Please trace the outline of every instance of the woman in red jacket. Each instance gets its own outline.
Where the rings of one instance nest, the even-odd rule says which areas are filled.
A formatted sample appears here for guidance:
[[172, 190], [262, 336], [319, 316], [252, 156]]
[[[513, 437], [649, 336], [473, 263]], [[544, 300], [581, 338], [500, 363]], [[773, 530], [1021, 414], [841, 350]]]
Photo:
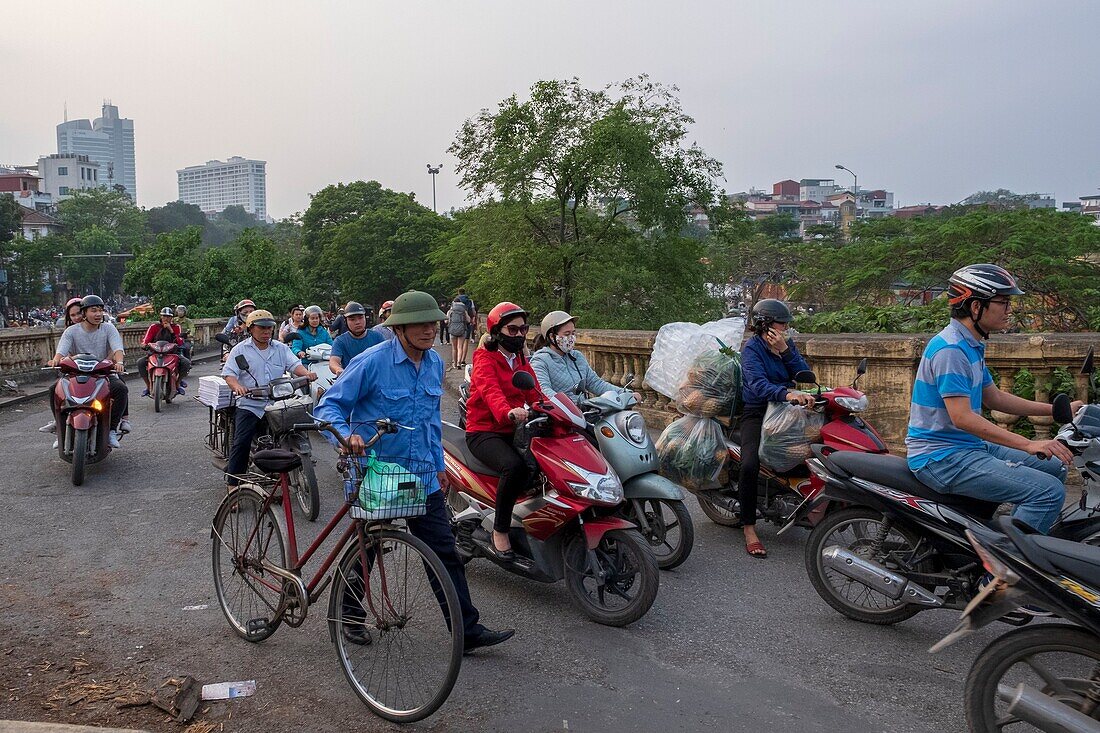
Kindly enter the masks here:
[[500, 473], [497, 491], [493, 538], [494, 549], [503, 560], [514, 559], [508, 532], [511, 525], [512, 512], [517, 499], [529, 485], [530, 473], [525, 460], [513, 446], [515, 427], [528, 419], [528, 410], [523, 407], [543, 397], [537, 389], [522, 391], [513, 386], [512, 377], [515, 372], [524, 371], [535, 376], [524, 355], [525, 338], [529, 328], [527, 321], [528, 313], [513, 303], [503, 302], [494, 307], [487, 317], [488, 339], [483, 347], [474, 352], [467, 412], [466, 439], [468, 447], [477, 458]]

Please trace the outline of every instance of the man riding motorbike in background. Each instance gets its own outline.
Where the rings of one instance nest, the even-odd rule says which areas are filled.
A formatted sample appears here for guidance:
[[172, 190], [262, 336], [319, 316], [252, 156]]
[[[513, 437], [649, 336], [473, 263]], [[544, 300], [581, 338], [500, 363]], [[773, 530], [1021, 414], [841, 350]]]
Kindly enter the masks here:
[[[168, 341], [176, 343], [182, 349], [178, 359], [179, 377], [179, 386], [176, 391], [180, 395], [184, 395], [187, 384], [184, 380], [191, 367], [191, 361], [182, 354], [183, 340], [181, 328], [178, 324], [174, 323], [175, 311], [169, 307], [165, 307], [160, 312], [160, 321], [150, 325], [142, 341], [143, 347], [161, 341]], [[138, 370], [146, 386], [141, 395], [146, 397], [150, 396], [148, 373], [148, 360], [143, 358], [138, 363]]]
[[179, 326], [181, 335], [183, 339], [182, 353], [185, 358], [190, 359], [192, 354], [194, 337], [196, 332], [194, 321], [187, 316], [187, 307], [181, 304], [176, 306], [175, 311], [175, 323]]
[[372, 346], [382, 343], [386, 340], [375, 331], [367, 329], [366, 308], [357, 301], [351, 301], [343, 308], [347, 330], [334, 339], [328, 366], [336, 377], [343, 372], [354, 357]]
[[[976, 264], [961, 268], [950, 277], [948, 291], [952, 321], [929, 342], [921, 359], [913, 391], [907, 442], [909, 467], [920, 481], [938, 492], [1016, 504], [1014, 515], [1041, 533], [1048, 533], [1064, 503], [1066, 467], [1072, 460], [1071, 451], [1057, 440], [1031, 440], [1000, 427], [982, 416], [982, 408], [1022, 416], [1052, 416], [1052, 406], [1003, 392], [995, 386], [985, 364], [985, 342], [990, 333], [1008, 328], [1012, 296], [1024, 294], [1010, 273], [994, 264]], [[1084, 404], [1078, 400], [1072, 406], [1074, 413]]]

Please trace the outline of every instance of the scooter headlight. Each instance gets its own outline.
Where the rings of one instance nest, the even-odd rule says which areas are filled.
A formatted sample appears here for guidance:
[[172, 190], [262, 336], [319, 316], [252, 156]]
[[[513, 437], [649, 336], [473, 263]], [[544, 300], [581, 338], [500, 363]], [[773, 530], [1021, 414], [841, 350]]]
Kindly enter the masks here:
[[271, 385], [271, 394], [273, 398], [283, 398], [292, 396], [294, 393], [294, 386], [289, 382], [283, 382]]
[[866, 410], [869, 404], [867, 396], [865, 395], [858, 398], [843, 396], [835, 398], [836, 403], [841, 407], [853, 413], [861, 412]]
[[616, 474], [610, 468], [607, 474], [601, 474], [589, 471], [567, 461], [563, 461], [567, 467], [579, 477], [581, 481], [567, 481], [566, 483], [577, 496], [594, 502], [611, 505], [616, 505], [622, 502], [624, 497], [622, 484]]
[[640, 413], [631, 411], [629, 412], [621, 412], [617, 414], [615, 419], [616, 427], [630, 440], [636, 444], [643, 446], [647, 438], [647, 434], [644, 419]]

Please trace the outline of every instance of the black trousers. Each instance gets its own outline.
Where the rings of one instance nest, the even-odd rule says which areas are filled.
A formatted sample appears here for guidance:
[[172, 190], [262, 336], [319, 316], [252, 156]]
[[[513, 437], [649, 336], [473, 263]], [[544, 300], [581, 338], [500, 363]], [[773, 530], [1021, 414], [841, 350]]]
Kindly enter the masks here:
[[440, 343], [450, 343], [450, 336], [447, 321], [440, 321]]
[[108, 380], [112, 403], [111, 411], [110, 424], [111, 429], [116, 430], [123, 416], [127, 414], [128, 408], [128, 388], [120, 376], [116, 374], [112, 374]]
[[[191, 368], [191, 363], [189, 359], [181, 355], [178, 360], [179, 378], [181, 380], [185, 379]], [[145, 383], [148, 384], [148, 359], [143, 359], [138, 362], [138, 367], [139, 373]]]
[[474, 456], [500, 473], [496, 497], [494, 528], [497, 532], [508, 534], [511, 524], [512, 513], [517, 499], [527, 488], [530, 478], [530, 470], [524, 459], [514, 447], [512, 435], [489, 432], [467, 432], [466, 437], [467, 445]]
[[[250, 452], [253, 439], [260, 425], [262, 418], [243, 408], [237, 408], [235, 412], [235, 427], [226, 468], [226, 474], [239, 475], [247, 471], [249, 464]], [[234, 487], [239, 483], [237, 479], [227, 476], [227, 484]]]
[[740, 420], [741, 452], [741, 465], [738, 483], [742, 525], [755, 525], [757, 518], [757, 501], [760, 466], [759, 452], [762, 424], [768, 405], [746, 406]]
[[[479, 623], [479, 612], [472, 602], [462, 562], [458, 555], [443, 492], [437, 491], [427, 496], [427, 511], [423, 516], [407, 519], [409, 532], [425, 542], [442, 561], [456, 589], [460, 606], [465, 637], [467, 641], [481, 635], [485, 629]], [[365, 609], [362, 564], [360, 560], [347, 580], [350, 591], [343, 596], [342, 620], [346, 623], [362, 622], [367, 618], [369, 605]], [[433, 581], [433, 590], [442, 607], [446, 608], [444, 595]], [[373, 565], [374, 557], [368, 555], [368, 565]]]

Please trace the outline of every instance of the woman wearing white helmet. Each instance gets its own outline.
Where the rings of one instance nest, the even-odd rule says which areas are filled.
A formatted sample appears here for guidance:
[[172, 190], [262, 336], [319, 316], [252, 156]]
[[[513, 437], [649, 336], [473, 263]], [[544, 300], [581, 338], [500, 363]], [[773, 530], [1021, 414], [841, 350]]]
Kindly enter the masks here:
[[536, 338], [535, 346], [540, 348], [531, 356], [531, 364], [541, 391], [545, 394], [565, 393], [575, 404], [591, 394], [598, 394], [617, 389], [614, 385], [601, 378], [591, 367], [582, 353], [575, 348], [576, 332], [575, 317], [561, 310], [548, 313], [541, 321], [541, 334]]
[[323, 326], [322, 319], [323, 313], [320, 307], [316, 305], [311, 305], [305, 309], [305, 318], [303, 326], [289, 336], [289, 345], [294, 353], [300, 358], [304, 358], [308, 349], [319, 344], [332, 344], [332, 338], [327, 328]]

